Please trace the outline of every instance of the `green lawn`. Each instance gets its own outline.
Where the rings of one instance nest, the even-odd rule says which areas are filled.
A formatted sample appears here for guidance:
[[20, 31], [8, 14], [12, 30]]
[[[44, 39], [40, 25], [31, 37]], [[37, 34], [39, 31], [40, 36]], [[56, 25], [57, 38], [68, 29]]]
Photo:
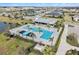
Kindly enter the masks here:
[[[13, 55], [18, 54], [25, 54], [25, 51], [29, 48], [33, 46], [34, 46], [35, 42], [22, 40], [23, 38], [16, 37], [12, 38], [11, 38], [6, 35], [5, 35], [4, 31], [3, 33], [0, 33], [0, 53], [1, 55], [4, 54], [2, 55], [7, 54], [11, 55], [15, 54]], [[0, 16], [0, 22], [13, 23], [14, 24], [19, 23], [17, 24], [22, 24], [22, 25], [26, 23], [32, 23], [32, 20], [29, 20], [25, 21], [27, 20], [15, 19], [11, 19], [8, 17], [6, 17]], [[8, 30], [11, 28], [7, 29]]]
[[32, 23], [32, 20], [23, 19], [25, 20], [17, 19], [14, 18], [14, 19], [8, 17], [0, 16], [0, 22], [4, 22], [11, 23], [16, 23], [20, 24], [27, 23]]
[[33, 45], [33, 43], [21, 40], [18, 38], [9, 38], [11, 39], [7, 41], [7, 39], [10, 37], [5, 36], [3, 32], [1, 35], [0, 33], [0, 54], [11, 54], [9, 55], [14, 54], [19, 54], [20, 51], [22, 51], [22, 48], [26, 49], [31, 46]]

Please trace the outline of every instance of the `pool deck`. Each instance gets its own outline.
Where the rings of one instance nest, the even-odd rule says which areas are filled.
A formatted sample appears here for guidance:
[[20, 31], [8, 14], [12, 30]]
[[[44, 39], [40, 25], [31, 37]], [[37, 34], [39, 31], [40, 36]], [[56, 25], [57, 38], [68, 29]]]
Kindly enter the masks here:
[[51, 46], [55, 45], [55, 44], [57, 40], [58, 35], [59, 35], [57, 31], [57, 29], [53, 28], [43, 27], [45, 26], [40, 26], [29, 24], [28, 25], [30, 25], [32, 27], [39, 27], [52, 32], [54, 33], [49, 37], [53, 39], [52, 40], [48, 39], [48, 40], [43, 39], [45, 38], [40, 38], [40, 36], [44, 33], [40, 32], [33, 32], [36, 36], [37, 37], [33, 39], [33, 38], [26, 36], [21, 35], [23, 34], [18, 33], [23, 30], [27, 32], [30, 31], [30, 30], [23, 28], [27, 26], [27, 25], [24, 25], [20, 27], [16, 28], [10, 30], [11, 34], [19, 35], [20, 36], [26, 39], [27, 38], [32, 39], [36, 42], [41, 42], [39, 43], [46, 44]]

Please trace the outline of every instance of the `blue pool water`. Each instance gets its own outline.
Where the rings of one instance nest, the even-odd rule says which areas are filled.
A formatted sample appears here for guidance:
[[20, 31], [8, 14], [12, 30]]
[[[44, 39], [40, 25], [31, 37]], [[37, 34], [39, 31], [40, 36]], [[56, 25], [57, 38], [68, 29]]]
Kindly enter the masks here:
[[39, 29], [35, 27], [33, 28], [32, 26], [31, 30], [32, 28], [32, 31], [36, 32], [40, 31], [38, 32], [43, 32], [43, 34], [39, 37], [44, 39], [46, 40], [50, 40], [49, 39], [53, 33], [54, 32], [51, 32], [47, 30], [43, 29]]
[[41, 36], [40, 38], [44, 38], [42, 39], [48, 40], [51, 36], [53, 33], [46, 30], [45, 30]]
[[23, 35], [26, 36], [30, 33], [28, 32], [24, 32]]
[[23, 33], [27, 31], [20, 31], [19, 33], [23, 34]]
[[[29, 27], [29, 29], [27, 28], [23, 28], [25, 29], [32, 30], [30, 31], [36, 32], [42, 32], [43, 34], [39, 37], [42, 38], [45, 40], [49, 40], [51, 36], [51, 35], [54, 33], [47, 30], [40, 28], [40, 29], [36, 27]], [[27, 36], [29, 32], [29, 30], [27, 33], [26, 31], [24, 32], [23, 30], [22, 35]]]
[[22, 31], [20, 32], [18, 33], [20, 33], [24, 36], [27, 36], [29, 33], [30, 32]]

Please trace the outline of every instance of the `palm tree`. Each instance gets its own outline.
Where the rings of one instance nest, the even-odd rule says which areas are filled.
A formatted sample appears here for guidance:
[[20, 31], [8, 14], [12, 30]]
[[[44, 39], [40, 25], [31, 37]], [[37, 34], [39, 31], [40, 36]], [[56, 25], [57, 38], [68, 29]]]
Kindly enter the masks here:
[[54, 49], [52, 47], [46, 46], [43, 52], [44, 55], [51, 55], [55, 54]]

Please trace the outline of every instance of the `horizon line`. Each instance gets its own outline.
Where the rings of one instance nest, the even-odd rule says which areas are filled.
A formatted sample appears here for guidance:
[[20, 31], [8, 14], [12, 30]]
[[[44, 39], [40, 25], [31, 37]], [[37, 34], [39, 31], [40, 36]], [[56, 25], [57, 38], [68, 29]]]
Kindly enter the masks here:
[[3, 6], [7, 7], [8, 5], [8, 7], [15, 6], [28, 6], [41, 7], [79, 7], [79, 3], [0, 3], [0, 7], [4, 7]]

